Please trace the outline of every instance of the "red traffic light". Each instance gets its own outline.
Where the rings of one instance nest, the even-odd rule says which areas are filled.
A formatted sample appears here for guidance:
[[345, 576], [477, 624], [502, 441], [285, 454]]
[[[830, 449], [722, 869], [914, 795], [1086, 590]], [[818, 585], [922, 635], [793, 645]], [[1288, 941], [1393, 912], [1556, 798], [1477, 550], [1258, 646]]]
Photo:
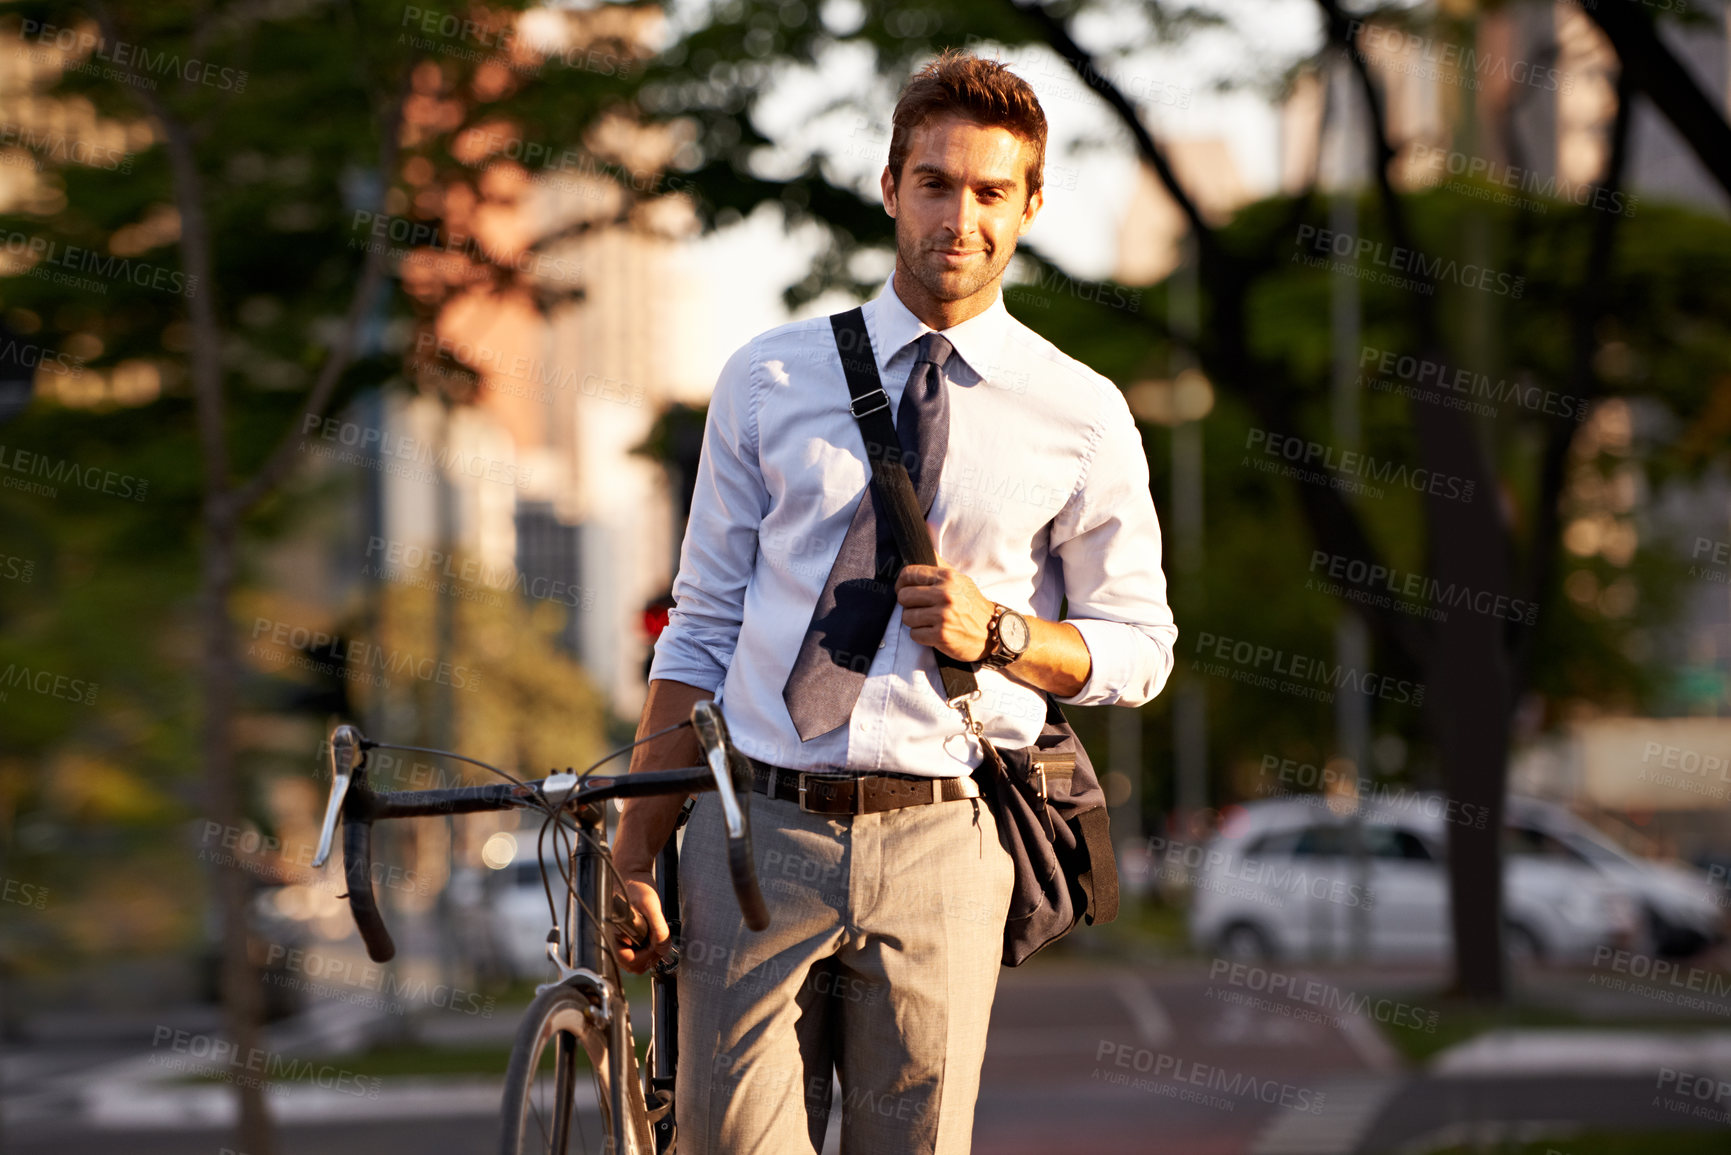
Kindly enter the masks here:
[[663, 595], [652, 600], [645, 606], [642, 616], [643, 630], [649, 640], [653, 643], [668, 625], [670, 611], [675, 603], [671, 596]]

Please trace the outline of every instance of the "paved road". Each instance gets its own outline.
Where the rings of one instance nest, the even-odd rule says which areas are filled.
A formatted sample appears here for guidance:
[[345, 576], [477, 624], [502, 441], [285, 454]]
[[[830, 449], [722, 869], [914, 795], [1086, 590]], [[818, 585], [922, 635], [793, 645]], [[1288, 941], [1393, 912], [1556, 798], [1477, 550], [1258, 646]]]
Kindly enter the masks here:
[[[1208, 981], [1205, 970], [1058, 965], [1003, 972], [975, 1128], [978, 1155], [1063, 1155], [1077, 1151], [1197, 1155], [1353, 1155], [1396, 1150], [1416, 1139], [1518, 1134], [1523, 1122], [1575, 1120], [1616, 1126], [1725, 1126], [1655, 1102], [1653, 1076], [1610, 1069], [1558, 1077], [1523, 1077], [1518, 1061], [1504, 1069], [1471, 1064], [1417, 1075], [1402, 1073], [1381, 1037], [1360, 1017], [1328, 1013], [1318, 1001], [1252, 992], [1247, 985]], [[231, 1101], [226, 1087], [153, 1086], [136, 1048], [132, 1056], [111, 1055], [100, 1079], [67, 1082], [65, 1055], [5, 1056], [8, 1106], [0, 1126], [0, 1150], [19, 1155], [224, 1155], [232, 1134], [223, 1123]], [[281, 1119], [283, 1155], [378, 1155], [489, 1152], [494, 1141], [497, 1081], [395, 1082], [375, 1101], [292, 1084], [272, 1098]], [[313, 1021], [298, 1028], [307, 1036], [324, 1029]]]
[[[1219, 997], [1240, 992], [1207, 982], [1206, 974], [1067, 968], [1003, 974], [974, 1134], [980, 1155], [1016, 1155], [1074, 1150], [1078, 1134], [1086, 1134], [1101, 1150], [1223, 1155], [1251, 1150], [1258, 1136], [1283, 1123], [1314, 1122], [1351, 1084], [1390, 1066], [1392, 1057], [1374, 1034], [1311, 1014], [1284, 1014]], [[1310, 1010], [1301, 1004], [1284, 1004], [1291, 1013]]]
[[[1330, 1022], [1307, 1021], [1221, 1000], [1204, 975], [1060, 965], [1004, 972], [996, 1006], [976, 1129], [976, 1151], [988, 1155], [1071, 1151], [1082, 1134], [1100, 1149], [1197, 1154], [1248, 1152], [1258, 1136], [1285, 1119], [1318, 1120], [1312, 1112], [1338, 1099], [1343, 1080], [1372, 1073], [1388, 1058], [1374, 1035]], [[216, 1122], [229, 1110], [226, 1087], [164, 1089], [130, 1082], [150, 1075], [137, 1058], [111, 1063], [97, 1093], [62, 1083], [58, 1098], [14, 1077], [8, 1098], [30, 1103], [26, 1119], [9, 1110], [3, 1146], [22, 1155], [125, 1151], [139, 1155], [173, 1152], [219, 1155], [229, 1136]], [[388, 1094], [372, 1103], [291, 1086], [272, 1099], [284, 1121], [284, 1151], [327, 1155], [486, 1151], [492, 1138], [494, 1085], [472, 1081], [440, 1095]], [[328, 1120], [331, 1112], [395, 1113], [396, 1119]], [[38, 1062], [38, 1074], [65, 1074], [65, 1062]]]

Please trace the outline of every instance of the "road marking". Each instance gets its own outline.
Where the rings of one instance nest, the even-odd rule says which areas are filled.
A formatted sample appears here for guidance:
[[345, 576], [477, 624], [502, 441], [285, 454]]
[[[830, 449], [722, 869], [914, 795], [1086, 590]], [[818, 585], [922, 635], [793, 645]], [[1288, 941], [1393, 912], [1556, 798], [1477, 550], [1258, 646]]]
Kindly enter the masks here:
[[1253, 1141], [1249, 1149], [1250, 1155], [1348, 1155], [1355, 1150], [1379, 1115], [1383, 1106], [1404, 1082], [1402, 1078], [1358, 1076], [1328, 1081], [1317, 1087], [1323, 1109], [1319, 1114], [1283, 1109]]
[[1399, 1054], [1370, 1020], [1361, 1014], [1350, 1013], [1336, 1017], [1335, 1022], [1340, 1033], [1358, 1056], [1370, 1070], [1384, 1073], [1399, 1071], [1403, 1064]]
[[1208, 1043], [1225, 1046], [1256, 1046], [1297, 1047], [1315, 1044], [1321, 1033], [1317, 1024], [1276, 1015], [1248, 1005], [1229, 1003], [1223, 1006], [1204, 1032], [1204, 1038]]
[[1563, 1141], [1582, 1130], [1578, 1120], [1559, 1119], [1525, 1121], [1479, 1120], [1452, 1123], [1424, 1134], [1403, 1141], [1393, 1150], [1396, 1155], [1427, 1155], [1435, 1151], [1459, 1147], [1480, 1150], [1520, 1147], [1546, 1140]]
[[1129, 1012], [1141, 1040], [1150, 1047], [1165, 1045], [1175, 1037], [1175, 1031], [1171, 1020], [1147, 983], [1135, 973], [1128, 971], [1118, 971], [1113, 974], [1114, 989]]
[[1555, 1029], [1510, 1029], [1491, 1031], [1448, 1049], [1431, 1061], [1431, 1073], [1445, 1077], [1474, 1077], [1528, 1074], [1541, 1071], [1547, 1074], [1644, 1075], [1666, 1066], [1713, 1074], [1731, 1074], [1731, 1033], [1720, 1031], [1694, 1033]]
[[[279, 1124], [300, 1124], [343, 1120], [477, 1116], [498, 1115], [502, 1085], [498, 1079], [395, 1079], [379, 1088], [378, 1098], [315, 1086], [274, 1081], [267, 1094], [273, 1116]], [[83, 1097], [81, 1117], [88, 1127], [148, 1130], [232, 1126], [237, 1118], [235, 1089], [221, 1084], [197, 1085], [133, 1084], [92, 1085]], [[579, 1109], [597, 1110], [597, 1101], [592, 1080], [580, 1080], [575, 1093]]]

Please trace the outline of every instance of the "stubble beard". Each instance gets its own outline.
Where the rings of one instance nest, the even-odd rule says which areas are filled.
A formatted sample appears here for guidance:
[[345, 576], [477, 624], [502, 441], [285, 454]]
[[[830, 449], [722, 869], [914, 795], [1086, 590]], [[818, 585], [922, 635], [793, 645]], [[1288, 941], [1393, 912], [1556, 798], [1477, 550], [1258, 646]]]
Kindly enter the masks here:
[[909, 271], [921, 287], [936, 300], [948, 302], [963, 300], [975, 295], [1001, 277], [1014, 251], [1014, 244], [994, 248], [983, 264], [947, 273], [936, 266], [930, 250], [924, 247], [921, 238], [913, 234], [912, 227], [897, 217], [895, 230], [898, 255], [901, 266]]

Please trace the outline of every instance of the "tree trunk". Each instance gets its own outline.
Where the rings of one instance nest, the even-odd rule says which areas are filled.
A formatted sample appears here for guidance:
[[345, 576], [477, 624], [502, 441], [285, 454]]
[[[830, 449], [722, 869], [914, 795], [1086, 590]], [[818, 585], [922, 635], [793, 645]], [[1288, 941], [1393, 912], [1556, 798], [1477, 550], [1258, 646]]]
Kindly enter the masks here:
[[[1500, 1001], [1505, 995], [1503, 958], [1501, 828], [1512, 720], [1512, 678], [1502, 618], [1463, 607], [1453, 608], [1435, 632], [1425, 665], [1427, 722], [1438, 752], [1449, 798], [1456, 804], [1447, 827], [1457, 993], [1482, 1000]], [[1513, 589], [1508, 531], [1503, 519], [1497, 481], [1471, 420], [1456, 410], [1431, 405], [1416, 421], [1421, 464], [1435, 474], [1461, 479], [1473, 485], [1470, 501], [1452, 497], [1446, 480], [1426, 494], [1429, 572], [1442, 587], [1507, 596]]]
[[[233, 733], [237, 660], [230, 602], [235, 580], [239, 529], [225, 499], [218, 495], [206, 504], [200, 603], [204, 640], [201, 676], [204, 705], [201, 734], [208, 816], [226, 832], [238, 830], [243, 819], [241, 791], [236, 778]], [[239, 862], [218, 857], [214, 877], [221, 925], [219, 979], [226, 1032], [236, 1051], [237, 1150], [250, 1155], [272, 1155], [275, 1144], [263, 1086], [269, 1063], [262, 1056], [262, 982], [251, 958], [246, 875]]]

